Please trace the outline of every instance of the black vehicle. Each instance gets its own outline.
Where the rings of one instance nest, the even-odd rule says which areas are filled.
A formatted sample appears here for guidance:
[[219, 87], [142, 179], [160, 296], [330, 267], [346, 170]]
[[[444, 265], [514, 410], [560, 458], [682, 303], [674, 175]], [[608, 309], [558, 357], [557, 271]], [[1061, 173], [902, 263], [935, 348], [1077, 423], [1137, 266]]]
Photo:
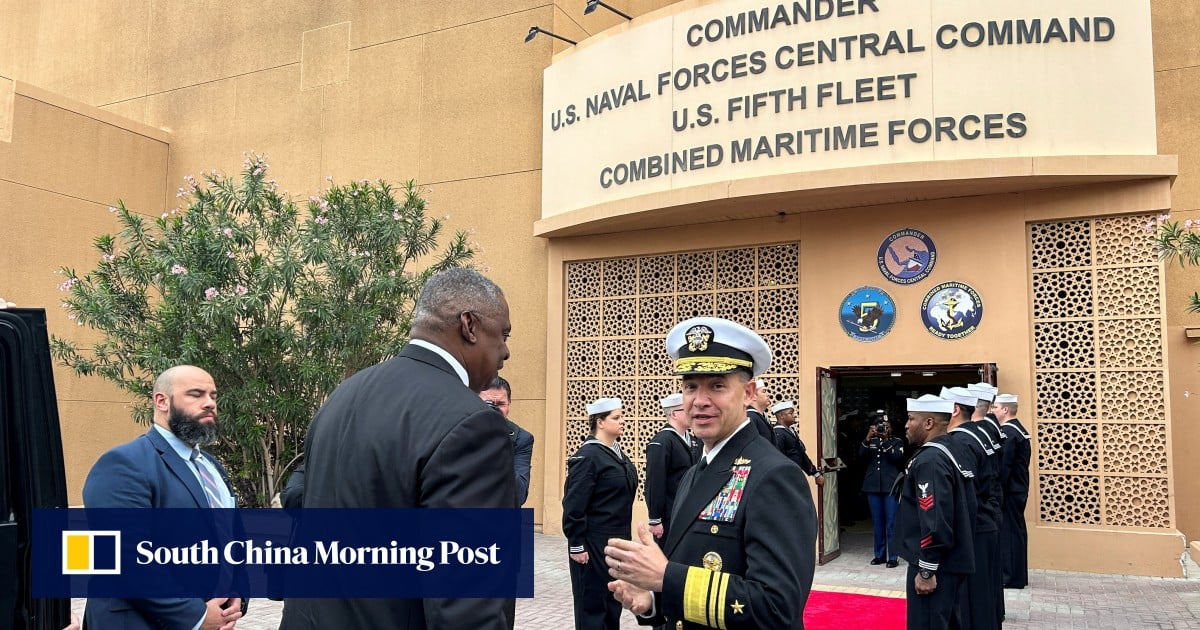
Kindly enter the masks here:
[[59, 630], [70, 623], [70, 601], [66, 599], [33, 599], [31, 592], [31, 522], [34, 508], [68, 507], [61, 437], [44, 309], [12, 309], [0, 311], [0, 628], [19, 630]]

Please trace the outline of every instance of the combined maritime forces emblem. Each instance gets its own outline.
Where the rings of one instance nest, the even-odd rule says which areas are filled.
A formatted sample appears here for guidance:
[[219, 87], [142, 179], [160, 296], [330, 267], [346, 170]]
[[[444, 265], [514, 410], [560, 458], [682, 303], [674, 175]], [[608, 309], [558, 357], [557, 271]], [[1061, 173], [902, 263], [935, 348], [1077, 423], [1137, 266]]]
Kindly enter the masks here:
[[845, 333], [855, 340], [863, 342], [871, 342], [879, 340], [890, 332], [896, 318], [896, 306], [889, 294], [877, 287], [866, 286], [857, 288], [847, 295], [841, 304], [839, 311], [839, 321]]
[[920, 230], [909, 228], [894, 232], [884, 239], [878, 250], [877, 257], [877, 265], [883, 276], [893, 283], [908, 285], [918, 282], [930, 274], [936, 262], [936, 249], [930, 237]]
[[977, 329], [981, 322], [983, 314], [983, 304], [980, 296], [975, 289], [961, 282], [946, 282], [936, 286], [927, 293], [922, 303], [921, 316], [926, 329], [932, 334], [942, 339], [955, 340], [968, 336]]

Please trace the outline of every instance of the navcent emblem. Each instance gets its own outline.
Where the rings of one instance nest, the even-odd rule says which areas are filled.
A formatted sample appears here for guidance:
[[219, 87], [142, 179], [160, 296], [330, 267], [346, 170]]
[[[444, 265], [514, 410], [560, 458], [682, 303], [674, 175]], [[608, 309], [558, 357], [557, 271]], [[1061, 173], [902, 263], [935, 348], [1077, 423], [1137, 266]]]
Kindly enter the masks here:
[[877, 264], [882, 275], [890, 281], [899, 284], [913, 284], [927, 277], [933, 270], [937, 257], [936, 249], [931, 238], [920, 230], [909, 228], [896, 231], [886, 237], [878, 249]]
[[62, 535], [62, 575], [113, 575], [121, 573], [120, 560], [120, 547], [121, 531], [63, 530]]

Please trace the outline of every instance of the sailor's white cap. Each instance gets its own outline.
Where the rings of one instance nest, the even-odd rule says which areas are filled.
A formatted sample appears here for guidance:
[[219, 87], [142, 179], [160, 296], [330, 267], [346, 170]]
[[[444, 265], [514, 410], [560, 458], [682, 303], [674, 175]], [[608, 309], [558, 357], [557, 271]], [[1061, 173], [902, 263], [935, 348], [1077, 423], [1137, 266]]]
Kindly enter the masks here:
[[907, 411], [941, 413], [952, 413], [954, 402], [931, 394], [927, 394], [915, 399], [907, 398]]
[[773, 414], [777, 414], [781, 411], [788, 409], [794, 409], [795, 407], [793, 401], [782, 401], [772, 406], [770, 410]]
[[979, 398], [975, 393], [966, 388], [960, 387], [944, 388], [941, 390], [940, 397], [946, 400], [966, 406], [973, 407], [977, 405]]
[[620, 398], [600, 398], [591, 403], [586, 406], [588, 416], [610, 412], [623, 406]]
[[977, 400], [983, 400], [992, 401], [997, 392], [997, 388], [994, 386], [987, 383], [977, 383], [966, 386], [971, 394], [975, 396]]

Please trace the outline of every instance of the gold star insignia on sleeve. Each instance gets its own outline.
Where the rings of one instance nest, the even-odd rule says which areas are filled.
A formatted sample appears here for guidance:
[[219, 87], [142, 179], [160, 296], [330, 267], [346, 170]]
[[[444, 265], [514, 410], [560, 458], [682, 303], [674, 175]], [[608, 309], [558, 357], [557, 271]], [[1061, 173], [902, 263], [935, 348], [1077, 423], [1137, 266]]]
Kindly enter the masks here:
[[731, 605], [732, 609], [735, 614], [742, 614], [744, 606], [739, 601], [735, 599], [735, 601]]

